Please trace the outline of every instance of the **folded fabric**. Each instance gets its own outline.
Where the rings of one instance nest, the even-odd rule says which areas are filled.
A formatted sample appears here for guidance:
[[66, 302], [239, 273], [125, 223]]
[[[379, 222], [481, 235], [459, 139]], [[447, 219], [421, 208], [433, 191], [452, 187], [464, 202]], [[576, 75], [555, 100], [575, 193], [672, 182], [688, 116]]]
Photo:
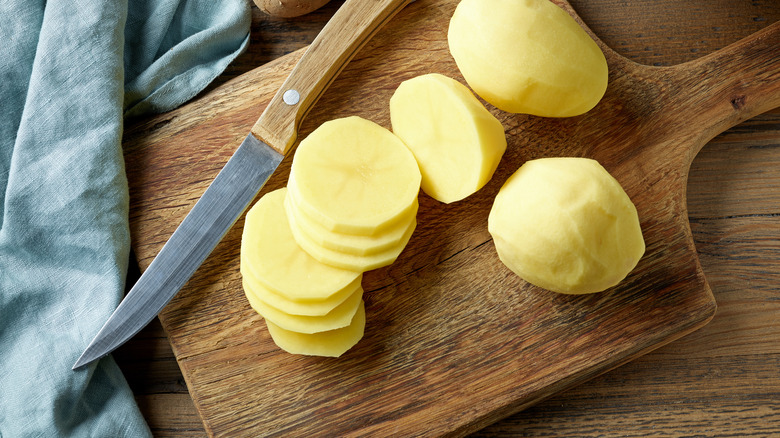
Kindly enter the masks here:
[[128, 195], [121, 144], [124, 116], [172, 109], [196, 95], [246, 47], [251, 17], [247, 0], [112, 0], [5, 0], [0, 3], [0, 233], [0, 437], [57, 436], [141, 437], [151, 435], [124, 377], [110, 356], [75, 372], [70, 368], [121, 300], [129, 254]]

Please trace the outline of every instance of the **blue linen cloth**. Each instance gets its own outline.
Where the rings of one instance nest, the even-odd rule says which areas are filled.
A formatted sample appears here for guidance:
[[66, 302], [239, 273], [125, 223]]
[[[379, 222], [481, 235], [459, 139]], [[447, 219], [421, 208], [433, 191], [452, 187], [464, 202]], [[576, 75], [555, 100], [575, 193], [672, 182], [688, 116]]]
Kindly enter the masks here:
[[169, 110], [192, 98], [220, 73], [247, 45], [251, 17], [248, 0], [1, 0], [0, 5], [0, 437], [141, 437], [151, 435], [124, 377], [111, 356], [74, 372], [71, 366], [121, 300], [129, 258], [128, 192], [120, 141], [126, 116]]

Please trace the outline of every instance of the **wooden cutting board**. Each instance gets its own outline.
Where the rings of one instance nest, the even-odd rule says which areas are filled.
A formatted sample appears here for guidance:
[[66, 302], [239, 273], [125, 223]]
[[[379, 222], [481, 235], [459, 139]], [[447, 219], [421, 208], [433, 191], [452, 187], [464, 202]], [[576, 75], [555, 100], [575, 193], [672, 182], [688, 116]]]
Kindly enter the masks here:
[[[491, 184], [459, 204], [443, 205], [421, 193], [418, 227], [407, 248], [394, 265], [365, 274], [367, 324], [365, 339], [340, 359], [291, 356], [275, 348], [260, 317], [252, 311], [242, 293], [238, 264], [242, 219], [160, 316], [207, 431], [215, 436], [433, 436], [466, 434], [699, 328], [712, 317], [716, 306], [699, 265], [687, 220], [685, 190], [690, 161], [707, 141], [729, 127], [780, 104], [780, 25], [774, 24], [758, 34], [700, 60], [674, 67], [645, 67], [623, 59], [602, 44], [610, 66], [610, 85], [604, 100], [587, 115], [565, 119], [546, 119], [492, 111], [506, 127], [509, 148]], [[596, 158], [621, 182], [638, 207], [648, 251], [635, 271], [617, 288], [590, 296], [563, 296], [528, 286], [499, 262], [486, 227], [487, 213], [502, 182], [527, 159], [546, 156], [584, 156]], [[241, 76], [180, 109], [133, 125], [124, 136], [130, 186], [133, 247], [144, 270], [243, 138], [297, 60], [299, 52]], [[457, 0], [419, 0], [400, 14], [362, 50], [321, 99], [302, 126], [301, 138], [327, 119], [356, 114], [390, 127], [387, 101], [401, 80], [436, 71], [462, 80], [447, 50], [445, 29]], [[261, 193], [284, 186], [289, 170], [289, 157]]]

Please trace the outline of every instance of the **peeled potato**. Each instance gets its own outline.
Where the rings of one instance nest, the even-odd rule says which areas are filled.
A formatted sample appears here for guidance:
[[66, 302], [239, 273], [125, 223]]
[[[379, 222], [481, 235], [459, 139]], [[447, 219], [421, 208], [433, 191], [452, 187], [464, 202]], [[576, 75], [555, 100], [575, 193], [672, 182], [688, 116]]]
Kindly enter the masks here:
[[254, 2], [262, 12], [275, 17], [286, 18], [296, 17], [310, 13], [326, 4], [330, 0], [254, 0]]
[[291, 166], [290, 185], [294, 182], [297, 205], [311, 218], [329, 230], [341, 233], [371, 235], [390, 227], [409, 210], [419, 192], [421, 176], [416, 160], [400, 139], [388, 130], [370, 121], [354, 116], [325, 122], [299, 144]]
[[299, 246], [321, 263], [347, 270], [353, 270], [368, 271], [392, 264], [404, 249], [415, 229], [416, 219], [406, 230], [398, 244], [379, 252], [362, 255], [357, 255], [327, 248], [321, 245], [303, 228], [298, 225], [296, 215], [289, 215], [290, 228]]
[[357, 270], [346, 270], [321, 263], [312, 257], [297, 244], [292, 234], [284, 207], [284, 201], [287, 191], [286, 187], [266, 194], [247, 212], [242, 238], [241, 249], [242, 267], [251, 270], [254, 277], [260, 280], [270, 289], [278, 292], [293, 301], [312, 301], [325, 300], [362, 278], [362, 272]]
[[568, 13], [548, 0], [462, 0], [458, 5], [449, 23], [448, 40], [450, 51], [466, 81], [477, 94], [498, 108], [508, 112], [550, 117], [568, 117], [585, 113], [596, 105], [604, 94], [607, 86], [608, 72], [605, 56], [598, 46]]
[[361, 283], [362, 277], [358, 277], [351, 283], [341, 290], [335, 292], [330, 296], [321, 300], [292, 300], [280, 292], [271, 290], [261, 281], [256, 278], [250, 268], [246, 267], [246, 261], [242, 258], [241, 265], [241, 269], [243, 285], [244, 289], [247, 294], [252, 294], [262, 301], [275, 308], [283, 312], [294, 315], [320, 316], [325, 315], [343, 302], [357, 290], [361, 287]]
[[364, 304], [362, 299], [350, 324], [345, 327], [328, 331], [309, 334], [290, 331], [279, 327], [270, 321], [266, 321], [269, 332], [275, 343], [282, 349], [290, 353], [315, 356], [338, 357], [350, 349], [363, 337], [366, 320]]
[[445, 203], [458, 201], [476, 192], [490, 180], [507, 146], [503, 126], [465, 86], [455, 80], [439, 74], [426, 74], [401, 83], [390, 100], [390, 109], [393, 132], [403, 140], [413, 153], [419, 165], [422, 176], [421, 185], [423, 191], [433, 198]]
[[644, 253], [645, 246], [636, 208], [618, 182], [595, 160], [583, 158], [545, 158], [526, 162], [508, 179], [497, 195], [488, 218], [488, 228], [501, 261], [514, 272], [529, 283], [558, 293], [579, 294], [599, 292], [618, 284], [632, 271]]
[[404, 244], [403, 240], [410, 228], [414, 229], [416, 225], [416, 215], [419, 205], [416, 198], [408, 211], [404, 212], [398, 220], [382, 232], [370, 235], [340, 233], [329, 230], [318, 223], [312, 218], [307, 215], [305, 211], [297, 207], [294, 191], [289, 191], [285, 201], [285, 206], [288, 216], [295, 216], [296, 225], [309, 237], [312, 242], [327, 249], [357, 256], [367, 256], [382, 253]]
[[347, 326], [351, 322], [359, 304], [362, 300], [363, 291], [362, 287], [358, 288], [345, 300], [328, 313], [320, 316], [295, 315], [284, 312], [259, 299], [257, 295], [250, 293], [251, 289], [245, 287], [247, 299], [254, 310], [266, 320], [285, 330], [308, 334], [331, 330]]

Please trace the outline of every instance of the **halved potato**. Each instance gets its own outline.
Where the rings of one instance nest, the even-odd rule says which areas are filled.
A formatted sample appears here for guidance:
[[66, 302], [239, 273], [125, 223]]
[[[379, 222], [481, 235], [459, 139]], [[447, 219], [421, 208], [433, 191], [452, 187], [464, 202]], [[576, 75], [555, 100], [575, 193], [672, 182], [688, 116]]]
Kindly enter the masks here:
[[267, 320], [266, 323], [270, 334], [276, 345], [289, 353], [314, 356], [339, 357], [355, 345], [363, 337], [366, 320], [364, 304], [362, 299], [351, 322], [348, 326], [328, 331], [309, 334], [290, 331], [282, 328]]
[[426, 74], [402, 82], [390, 99], [390, 109], [393, 132], [400, 137], [413, 153], [419, 165], [422, 176], [421, 185], [423, 191], [433, 198], [445, 203], [458, 201], [476, 192], [491, 179], [506, 149], [507, 144], [503, 126], [470, 91], [466, 86], [453, 79], [440, 74]]

